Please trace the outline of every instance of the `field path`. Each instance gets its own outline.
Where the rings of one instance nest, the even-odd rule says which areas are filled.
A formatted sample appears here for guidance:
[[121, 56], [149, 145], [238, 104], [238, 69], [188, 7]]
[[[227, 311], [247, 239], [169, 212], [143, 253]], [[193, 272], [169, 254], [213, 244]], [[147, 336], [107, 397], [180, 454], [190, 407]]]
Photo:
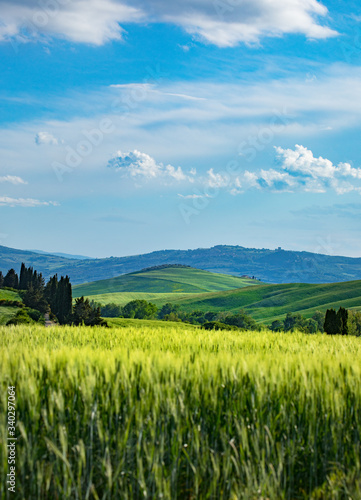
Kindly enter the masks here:
[[49, 327], [57, 325], [56, 324], [56, 323], [50, 320], [50, 318], [49, 313], [46, 313], [45, 316], [45, 327]]

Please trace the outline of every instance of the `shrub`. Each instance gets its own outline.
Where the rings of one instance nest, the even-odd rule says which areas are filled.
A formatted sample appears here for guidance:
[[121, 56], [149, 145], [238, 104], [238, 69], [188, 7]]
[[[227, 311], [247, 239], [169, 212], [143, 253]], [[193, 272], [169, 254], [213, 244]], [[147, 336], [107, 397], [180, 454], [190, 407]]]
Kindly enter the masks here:
[[22, 309], [16, 313], [16, 315], [7, 322], [7, 325], [15, 325], [30, 324], [34, 324], [35, 322], [28, 314], [26, 310]]

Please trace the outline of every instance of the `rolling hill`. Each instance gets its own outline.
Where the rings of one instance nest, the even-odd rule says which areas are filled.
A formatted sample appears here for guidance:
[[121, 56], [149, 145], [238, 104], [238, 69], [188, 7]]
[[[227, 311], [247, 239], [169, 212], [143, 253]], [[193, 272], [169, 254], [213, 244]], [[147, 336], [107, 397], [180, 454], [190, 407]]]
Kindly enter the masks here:
[[47, 278], [52, 274], [69, 275], [73, 284], [78, 284], [111, 278], [143, 269], [164, 264], [181, 264], [208, 271], [239, 276], [246, 275], [254, 276], [266, 283], [326, 283], [343, 282], [361, 279], [361, 258], [352, 258], [282, 250], [252, 249], [236, 246], [219, 245], [208, 249], [184, 250], [163, 250], [141, 255], [95, 259], [78, 260], [47, 254], [41, 254], [0, 246], [0, 271], [5, 272], [12, 267], [19, 271], [21, 262], [33, 266]]
[[210, 292], [216, 292], [247, 287], [260, 284], [256, 280], [241, 278], [234, 276], [212, 273], [207, 271], [185, 267], [161, 266], [160, 268], [150, 269], [119, 276], [115, 278], [78, 285], [73, 288], [73, 296], [76, 297], [84, 296], [117, 295], [125, 293], [154, 295], [159, 294], [165, 295], [170, 294], [175, 294], [183, 296], [186, 294], [200, 294]]
[[325, 312], [329, 307], [337, 308], [341, 306], [351, 309], [361, 309], [361, 280], [343, 283], [327, 284], [298, 284], [262, 285], [223, 292], [202, 294], [202, 296], [176, 299], [172, 302], [179, 304], [182, 310], [189, 311], [196, 310], [221, 312], [222, 311], [230, 311], [235, 312], [244, 308], [256, 321], [268, 324], [275, 319], [283, 318], [289, 312], [299, 312], [306, 317], [310, 317], [318, 310]]

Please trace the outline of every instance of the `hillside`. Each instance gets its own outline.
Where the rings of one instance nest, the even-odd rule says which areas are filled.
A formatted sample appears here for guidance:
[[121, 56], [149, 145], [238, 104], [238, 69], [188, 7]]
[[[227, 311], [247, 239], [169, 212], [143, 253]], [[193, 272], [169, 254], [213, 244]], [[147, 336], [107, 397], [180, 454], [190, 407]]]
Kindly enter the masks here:
[[[0, 325], [5, 325], [15, 315], [19, 308], [11, 306], [1, 303], [0, 308]], [[8, 290], [0, 289], [0, 301], [21, 301], [21, 297], [15, 292]]]
[[199, 294], [209, 292], [215, 292], [241, 288], [260, 284], [256, 280], [246, 279], [228, 275], [212, 273], [207, 271], [185, 267], [174, 267], [173, 266], [156, 269], [145, 270], [116, 277], [111, 279], [98, 281], [73, 287], [73, 293], [74, 297], [85, 296], [97, 296], [107, 294], [133, 293], [150, 294]]
[[217, 246], [207, 249], [185, 250], [165, 250], [153, 252], [148, 254], [123, 257], [113, 257], [102, 259], [75, 260], [46, 254], [42, 255], [32, 252], [23, 251], [0, 246], [0, 270], [4, 272], [13, 267], [19, 270], [22, 261], [38, 270], [47, 278], [52, 274], [56, 273], [70, 276], [73, 284], [77, 284], [108, 279], [150, 267], [165, 264], [181, 264], [208, 271], [239, 276], [246, 275], [255, 276], [263, 282], [272, 283], [325, 283], [344, 282], [354, 280], [361, 280], [361, 258], [354, 258], [322, 255], [305, 252], [259, 249], [250, 249], [239, 246]]
[[199, 297], [186, 298], [173, 300], [185, 311], [197, 310], [208, 311], [234, 311], [244, 309], [259, 322], [269, 323], [275, 319], [283, 317], [289, 312], [299, 312], [308, 318], [317, 310], [323, 311], [332, 307], [337, 308], [341, 306], [351, 309], [361, 309], [361, 281], [316, 285], [308, 284], [262, 285], [255, 287], [249, 287], [238, 290], [205, 294]]

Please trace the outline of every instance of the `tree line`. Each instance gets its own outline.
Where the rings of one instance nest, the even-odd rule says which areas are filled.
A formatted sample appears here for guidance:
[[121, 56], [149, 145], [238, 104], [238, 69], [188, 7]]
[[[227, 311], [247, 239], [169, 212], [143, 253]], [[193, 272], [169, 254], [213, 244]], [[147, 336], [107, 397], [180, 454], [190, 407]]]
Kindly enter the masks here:
[[102, 317], [114, 318], [157, 319], [165, 321], [182, 322], [200, 325], [207, 329], [225, 329], [260, 330], [264, 327], [276, 332], [285, 332], [300, 331], [311, 335], [318, 332], [334, 335], [338, 334], [345, 335], [361, 335], [361, 312], [349, 311], [341, 307], [337, 313], [334, 309], [327, 310], [326, 314], [320, 311], [316, 311], [311, 318], [306, 318], [299, 313], [287, 313], [286, 318], [273, 321], [271, 325], [259, 325], [246, 311], [242, 310], [235, 313], [231, 312], [206, 312], [198, 310], [187, 312], [181, 310], [178, 304], [167, 303], [160, 308], [154, 304], [145, 300], [133, 300], [123, 306], [112, 303], [104, 305], [93, 302], [93, 307], [100, 307]]
[[[76, 299], [73, 306], [71, 281], [68, 276], [63, 276], [59, 279], [56, 273], [46, 284], [43, 276], [31, 267], [28, 267], [22, 262], [19, 276], [14, 269], [10, 269], [5, 276], [0, 270], [0, 288], [6, 288], [17, 291], [21, 297], [24, 308], [18, 312], [15, 318], [9, 321], [9, 324], [16, 324], [37, 321], [42, 321], [44, 313], [49, 313], [50, 317], [61, 325], [79, 325], [84, 324], [88, 326], [103, 325], [107, 324], [101, 317], [101, 312], [99, 307], [95, 307], [91, 305], [89, 300], [83, 297]], [[38, 315], [32, 311], [37, 311], [41, 316]]]

